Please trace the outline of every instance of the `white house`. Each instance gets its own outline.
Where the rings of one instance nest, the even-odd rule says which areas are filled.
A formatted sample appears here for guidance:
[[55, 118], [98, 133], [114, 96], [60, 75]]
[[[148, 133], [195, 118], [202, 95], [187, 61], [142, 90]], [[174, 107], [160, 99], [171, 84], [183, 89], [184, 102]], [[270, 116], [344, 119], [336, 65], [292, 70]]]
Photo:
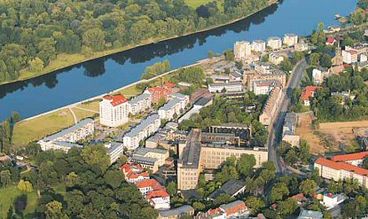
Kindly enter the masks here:
[[160, 189], [162, 190], [156, 190], [149, 192], [146, 196], [147, 201], [155, 208], [153, 209], [165, 210], [170, 209], [170, 196], [165, 189]]
[[267, 95], [277, 86], [281, 86], [279, 81], [275, 80], [256, 80], [258, 81], [253, 81], [253, 92], [257, 95]]
[[358, 52], [356, 50], [349, 48], [346, 49], [342, 51], [343, 62], [347, 64], [350, 64], [358, 62]]
[[279, 37], [270, 37], [267, 42], [267, 46], [274, 50], [279, 49], [282, 47], [282, 39]]
[[276, 53], [270, 53], [269, 56], [269, 62], [270, 62], [275, 65], [278, 65], [285, 59], [284, 56], [281, 55]]
[[161, 124], [161, 122], [160, 118], [158, 114], [151, 114], [143, 120], [136, 126], [133, 128], [123, 136], [123, 145], [129, 150], [133, 150], [139, 147], [139, 143], [154, 133], [158, 130]]
[[147, 92], [145, 92], [135, 97], [129, 101], [128, 100], [128, 104], [129, 114], [130, 112], [133, 116], [134, 115], [138, 114], [150, 108], [152, 104], [152, 97], [151, 93]]
[[325, 209], [329, 210], [337, 206], [343, 202], [345, 201], [346, 197], [344, 194], [336, 194], [328, 193], [323, 195], [323, 201], [320, 203], [322, 204], [327, 208]]
[[122, 95], [116, 95], [112, 96], [110, 95], [105, 95], [100, 103], [100, 123], [103, 125], [110, 127], [117, 127], [122, 125], [128, 122], [129, 109], [128, 104], [128, 100]]
[[323, 72], [321, 70], [317, 69], [313, 69], [312, 74], [313, 82], [315, 85], [319, 85], [323, 83], [324, 77]]
[[242, 92], [244, 88], [242, 82], [231, 82], [227, 83], [219, 83], [209, 84], [208, 87], [209, 92], [214, 93], [220, 93], [224, 91], [229, 92]]

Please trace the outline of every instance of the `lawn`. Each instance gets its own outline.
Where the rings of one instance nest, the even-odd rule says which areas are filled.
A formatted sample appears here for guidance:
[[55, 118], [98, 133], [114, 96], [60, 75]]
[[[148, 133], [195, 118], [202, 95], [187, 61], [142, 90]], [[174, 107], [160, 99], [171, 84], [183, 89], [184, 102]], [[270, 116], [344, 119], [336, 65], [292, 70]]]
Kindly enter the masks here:
[[[191, 7], [195, 9], [202, 5], [213, 1], [214, 0], [185, 0], [185, 3]], [[218, 3], [218, 7], [222, 6], [223, 2], [223, 0], [216, 0], [220, 3]]]
[[24, 212], [25, 216], [27, 214], [33, 213], [37, 206], [37, 200], [38, 200], [36, 192], [34, 191], [30, 193], [23, 193], [19, 190], [17, 188], [14, 184], [13, 186], [10, 186], [3, 188], [0, 189], [0, 218], [6, 218], [8, 210], [14, 201], [17, 197], [23, 194], [26, 194], [27, 198], [27, 205]]
[[46, 136], [54, 133], [70, 126], [74, 123], [72, 115], [68, 109], [63, 109], [65, 110], [60, 110], [31, 120], [27, 120], [17, 123], [14, 129], [13, 144], [16, 146], [26, 146], [30, 142], [41, 139]]

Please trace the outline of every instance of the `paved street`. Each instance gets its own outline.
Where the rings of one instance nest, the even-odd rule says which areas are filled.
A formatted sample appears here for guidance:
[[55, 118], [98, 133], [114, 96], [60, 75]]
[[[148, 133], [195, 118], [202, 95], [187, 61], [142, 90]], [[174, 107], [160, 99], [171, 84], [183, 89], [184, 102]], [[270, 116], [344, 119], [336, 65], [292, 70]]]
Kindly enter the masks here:
[[267, 144], [268, 149], [269, 153], [269, 160], [273, 161], [277, 169], [277, 172], [281, 173], [285, 172], [285, 167], [277, 155], [277, 148], [281, 141], [282, 127], [285, 115], [288, 109], [290, 103], [291, 95], [291, 90], [299, 85], [302, 78], [304, 72], [308, 65], [304, 59], [297, 64], [293, 70], [291, 77], [286, 87], [283, 92], [284, 92], [279, 110], [277, 117], [273, 120], [273, 125], [269, 127], [269, 136]]

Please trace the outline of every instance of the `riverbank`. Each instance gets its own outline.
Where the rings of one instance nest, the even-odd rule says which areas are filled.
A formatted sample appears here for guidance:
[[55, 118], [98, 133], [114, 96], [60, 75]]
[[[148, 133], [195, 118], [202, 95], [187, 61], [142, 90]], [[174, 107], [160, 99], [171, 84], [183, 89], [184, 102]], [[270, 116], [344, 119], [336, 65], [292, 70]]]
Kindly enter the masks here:
[[278, 0], [272, 0], [268, 5], [264, 7], [257, 11], [253, 12], [248, 15], [226, 22], [222, 24], [216, 25], [200, 30], [170, 37], [160, 38], [160, 37], [152, 39], [147, 40], [139, 44], [134, 45], [130, 45], [119, 48], [107, 50], [99, 52], [95, 52], [91, 55], [87, 56], [82, 54], [59, 54], [55, 60], [51, 61], [49, 65], [42, 70], [38, 72], [34, 72], [27, 70], [22, 71], [19, 78], [15, 80], [0, 82], [0, 85], [10, 84], [15, 82], [24, 81], [44, 75], [52, 73], [56, 71], [75, 66], [90, 61], [100, 58], [134, 49], [140, 47], [142, 47], [179, 38], [189, 36], [196, 34], [201, 33], [223, 27], [238, 22], [258, 13], [278, 3]]

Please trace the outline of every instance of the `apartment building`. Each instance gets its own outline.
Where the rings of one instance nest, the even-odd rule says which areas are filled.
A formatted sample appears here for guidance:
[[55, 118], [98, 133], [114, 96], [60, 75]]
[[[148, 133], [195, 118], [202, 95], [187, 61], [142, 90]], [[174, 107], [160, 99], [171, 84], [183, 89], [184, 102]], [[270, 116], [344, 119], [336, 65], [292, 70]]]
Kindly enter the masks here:
[[169, 151], [165, 149], [138, 147], [134, 152], [130, 160], [135, 163], [139, 164], [144, 168], [152, 170], [153, 173], [157, 172], [159, 167], [164, 165], [167, 158], [169, 158]]
[[278, 53], [270, 53], [269, 56], [269, 62], [275, 65], [280, 65], [284, 60], [285, 59], [284, 56]]
[[80, 121], [76, 124], [55, 134], [46, 137], [38, 141], [38, 142], [41, 146], [42, 151], [43, 150], [59, 150], [68, 151], [70, 148], [75, 147], [79, 147], [79, 145], [75, 144], [78, 141], [86, 138], [94, 133], [94, 120], [89, 118]]
[[283, 72], [277, 69], [272, 68], [270, 65], [261, 63], [262, 64], [253, 64], [251, 69], [245, 71], [243, 75], [243, 84], [247, 86], [248, 90], [253, 91], [254, 91], [254, 81], [255, 81], [276, 80], [280, 82], [280, 83], [283, 88], [286, 84], [286, 74]]
[[156, 209], [161, 210], [170, 209], [170, 196], [167, 192], [165, 188], [158, 182], [154, 179], [147, 179], [136, 183], [136, 185], [139, 190], [148, 202]]
[[300, 144], [300, 136], [296, 135], [296, 129], [298, 122], [298, 118], [296, 113], [287, 113], [285, 117], [283, 128], [282, 137], [282, 141], [284, 141], [292, 145], [293, 146], [299, 146]]
[[261, 52], [261, 53], [265, 51], [266, 49], [266, 42], [262, 40], [257, 40], [253, 41], [253, 42], [251, 46], [253, 51], [257, 52]]
[[152, 94], [149, 92], [145, 92], [135, 97], [128, 101], [128, 109], [130, 114], [135, 115], [145, 111], [151, 108], [152, 104]]
[[267, 46], [271, 48], [273, 50], [280, 49], [282, 46], [282, 39], [279, 37], [270, 37], [267, 42]]
[[235, 81], [237, 82], [219, 83], [209, 84], [208, 87], [209, 92], [214, 93], [220, 93], [225, 91], [226, 92], [242, 92], [244, 89], [242, 82]]
[[150, 115], [140, 122], [138, 125], [134, 127], [128, 132], [123, 136], [123, 141], [124, 147], [125, 147], [129, 150], [133, 150], [139, 147], [140, 142], [142, 141], [154, 133], [158, 130], [161, 124], [161, 121], [159, 115], [155, 113]]
[[342, 51], [343, 62], [347, 64], [357, 63], [358, 61], [358, 51], [352, 48], [346, 48], [346, 49]]
[[157, 104], [161, 99], [167, 100], [170, 94], [171, 95], [173, 93], [173, 89], [176, 85], [173, 83], [168, 82], [163, 85], [164, 86], [159, 86], [146, 89], [144, 93], [147, 93], [151, 95], [151, 100], [153, 104]]
[[330, 159], [328, 159], [321, 157], [316, 160], [314, 164], [314, 168], [318, 168], [319, 174], [322, 178], [330, 179], [336, 181], [348, 179], [353, 179], [357, 180], [362, 187], [368, 188], [368, 170], [356, 165], [361, 163], [364, 158], [368, 156], [367, 152], [361, 152], [357, 153], [342, 155], [335, 156]]
[[321, 85], [322, 84], [324, 79], [324, 75], [322, 71], [319, 69], [313, 69], [312, 73], [313, 83], [313, 84], [317, 85]]
[[107, 144], [104, 144], [108, 151], [108, 155], [110, 156], [110, 162], [113, 163], [123, 154], [124, 150], [124, 145], [122, 143], [116, 142], [111, 142]]
[[266, 103], [261, 115], [260, 114], [259, 120], [263, 125], [267, 126], [271, 125], [272, 122], [276, 115], [280, 102], [282, 99], [283, 92], [281, 87], [275, 87], [270, 93], [269, 97]]
[[128, 101], [124, 96], [119, 94], [120, 95], [107, 95], [103, 97], [101, 102], [99, 104], [100, 117], [100, 121], [101, 125], [107, 126], [110, 127], [117, 127], [122, 125], [128, 122], [129, 109], [128, 106]]
[[247, 58], [247, 57], [251, 55], [251, 51], [252, 47], [250, 43], [251, 42], [245, 41], [239, 41], [241, 42], [236, 42], [234, 46], [234, 51], [235, 59], [238, 60], [243, 60]]
[[253, 92], [257, 95], [267, 95], [276, 87], [281, 87], [281, 83], [277, 80], [255, 80], [257, 81], [253, 81]]
[[289, 47], [291, 47], [297, 44], [298, 42], [298, 36], [296, 34], [292, 33], [287, 33], [289, 34], [285, 34], [283, 40], [283, 44]]
[[202, 170], [207, 169], [214, 170], [220, 168], [221, 164], [229, 157], [234, 156], [238, 158], [243, 154], [253, 154], [256, 160], [256, 167], [259, 167], [264, 162], [268, 161], [268, 154], [267, 150], [256, 148], [251, 149], [247, 148], [230, 146], [229, 145], [209, 144], [201, 142], [202, 134], [201, 130], [193, 129], [188, 136], [187, 141], [179, 144], [179, 157], [177, 171], [177, 175], [178, 189], [183, 190], [188, 190], [196, 188], [199, 176]]
[[177, 116], [181, 115], [186, 107], [189, 103], [189, 96], [178, 93], [175, 93], [170, 96], [171, 99], [163, 106], [158, 110], [158, 112], [160, 119], [171, 120], [173, 120], [176, 114], [176, 116]]

